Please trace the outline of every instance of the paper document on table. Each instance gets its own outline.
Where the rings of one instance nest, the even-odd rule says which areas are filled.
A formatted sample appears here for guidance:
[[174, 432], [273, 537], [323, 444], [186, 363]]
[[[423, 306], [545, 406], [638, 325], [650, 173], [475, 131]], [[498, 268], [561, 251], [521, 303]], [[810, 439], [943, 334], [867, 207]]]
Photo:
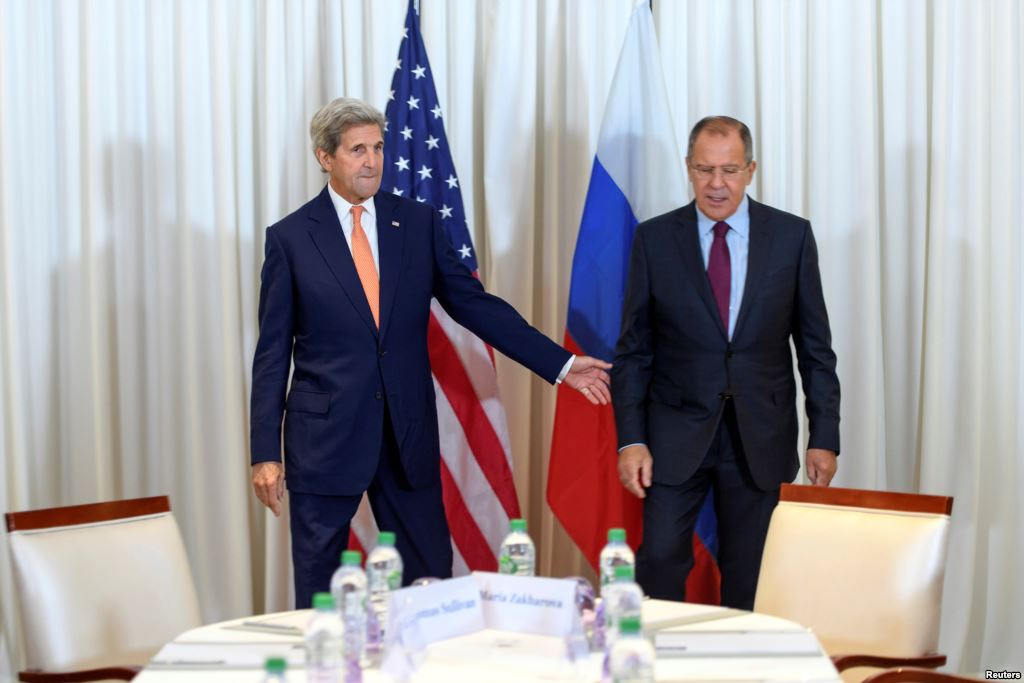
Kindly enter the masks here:
[[710, 631], [676, 630], [656, 632], [654, 636], [654, 643], [659, 657], [715, 657], [719, 656], [742, 657], [782, 657], [821, 656], [821, 648], [814, 634], [808, 631]]
[[427, 649], [427, 657], [419, 672], [425, 680], [466, 681], [528, 680], [567, 681], [578, 680], [577, 666], [567, 655], [565, 642], [562, 638], [488, 629], [473, 634], [431, 644]]
[[243, 643], [226, 641], [218, 642], [173, 642], [165, 645], [147, 666], [147, 670], [257, 669], [262, 670], [268, 657], [284, 657], [287, 661], [289, 668], [302, 668], [305, 663], [305, 653], [302, 645], [289, 640], [277, 642]]
[[243, 621], [221, 627], [227, 630], [238, 630], [301, 638], [304, 634], [306, 626], [311, 618], [311, 610], [303, 610], [298, 612], [259, 617], [252, 617]]
[[645, 632], [652, 632], [678, 626], [727, 619], [749, 614], [745, 611], [722, 607], [699, 604], [681, 603], [654, 599], [644, 600], [642, 607], [642, 622]]

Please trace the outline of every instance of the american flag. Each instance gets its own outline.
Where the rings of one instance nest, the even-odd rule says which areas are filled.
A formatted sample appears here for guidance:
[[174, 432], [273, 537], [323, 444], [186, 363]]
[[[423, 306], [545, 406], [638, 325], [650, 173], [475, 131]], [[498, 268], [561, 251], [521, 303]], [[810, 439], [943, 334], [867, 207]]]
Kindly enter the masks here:
[[[432, 305], [428, 339], [439, 423], [444, 503], [452, 538], [456, 576], [472, 570], [497, 571], [497, 550], [508, 529], [509, 519], [521, 516], [512, 475], [511, 456], [505, 413], [498, 396], [493, 354], [482, 341], [450, 319], [435, 299]], [[461, 192], [444, 129], [443, 116], [420, 31], [418, 12], [410, 1], [386, 111], [385, 156], [382, 190], [433, 205], [440, 213], [448, 239], [463, 263], [477, 276], [478, 265], [462, 201]], [[353, 521], [353, 532], [364, 548], [371, 548], [375, 541], [373, 518], [365, 501]]]

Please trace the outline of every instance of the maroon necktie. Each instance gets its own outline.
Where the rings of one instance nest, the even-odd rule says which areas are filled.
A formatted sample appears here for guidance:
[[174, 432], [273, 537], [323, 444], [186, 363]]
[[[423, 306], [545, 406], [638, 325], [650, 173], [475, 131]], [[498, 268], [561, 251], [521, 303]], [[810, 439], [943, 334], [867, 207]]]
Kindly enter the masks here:
[[723, 325], [727, 336], [729, 332], [729, 311], [731, 280], [731, 270], [729, 249], [726, 240], [726, 235], [729, 229], [728, 223], [719, 221], [714, 226], [714, 237], [708, 260], [707, 273]]

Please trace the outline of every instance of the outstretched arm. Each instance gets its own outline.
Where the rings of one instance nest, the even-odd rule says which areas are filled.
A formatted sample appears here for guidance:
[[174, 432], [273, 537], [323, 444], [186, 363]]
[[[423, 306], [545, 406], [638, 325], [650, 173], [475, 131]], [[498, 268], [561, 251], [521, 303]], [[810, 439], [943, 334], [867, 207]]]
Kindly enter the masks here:
[[[601, 360], [586, 356], [578, 356], [572, 360], [572, 354], [527, 323], [512, 306], [500, 298], [486, 292], [480, 282], [460, 261], [445, 236], [438, 213], [434, 211], [432, 221], [434, 258], [435, 262], [433, 294], [452, 318], [505, 355], [528, 368], [551, 383], [561, 380], [578, 391], [593, 404], [607, 404], [610, 400], [608, 369], [612, 366]], [[571, 358], [569, 369], [564, 371]]]

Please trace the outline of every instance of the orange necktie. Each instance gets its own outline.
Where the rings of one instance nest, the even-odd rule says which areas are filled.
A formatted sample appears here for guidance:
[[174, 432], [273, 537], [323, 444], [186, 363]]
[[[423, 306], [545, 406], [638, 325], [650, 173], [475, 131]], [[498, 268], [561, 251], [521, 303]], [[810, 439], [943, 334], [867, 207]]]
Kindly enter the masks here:
[[351, 210], [353, 217], [353, 225], [351, 245], [353, 260], [376, 325], [379, 329], [379, 281], [377, 271], [368, 239], [361, 225], [361, 214], [365, 209], [361, 206], [353, 206]]

